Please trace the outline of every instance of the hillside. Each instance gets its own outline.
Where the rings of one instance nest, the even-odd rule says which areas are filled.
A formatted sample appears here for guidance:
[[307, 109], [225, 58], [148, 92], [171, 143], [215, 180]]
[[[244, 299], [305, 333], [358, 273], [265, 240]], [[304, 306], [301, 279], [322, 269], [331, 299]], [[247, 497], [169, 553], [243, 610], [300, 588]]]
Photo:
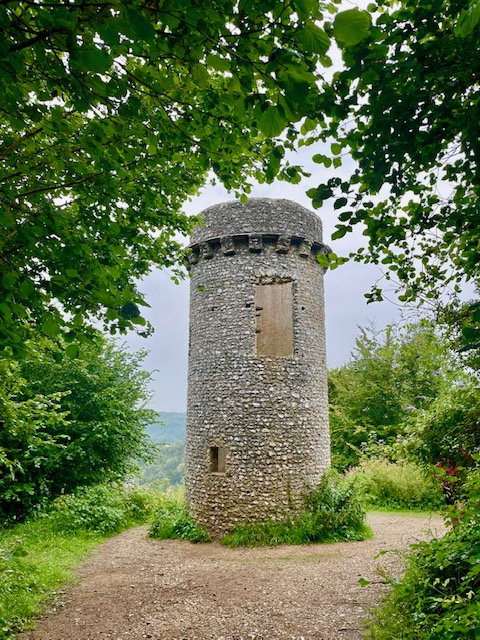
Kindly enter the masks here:
[[185, 441], [186, 433], [186, 413], [168, 412], [161, 412], [161, 423], [149, 424], [146, 430], [149, 435], [155, 443], [167, 443]]
[[140, 484], [159, 483], [167, 485], [176, 486], [182, 483], [184, 475], [184, 463], [186, 428], [186, 413], [161, 412], [161, 423], [150, 424], [147, 428], [147, 432], [155, 443], [162, 445], [155, 460], [150, 464], [141, 466], [139, 480]]

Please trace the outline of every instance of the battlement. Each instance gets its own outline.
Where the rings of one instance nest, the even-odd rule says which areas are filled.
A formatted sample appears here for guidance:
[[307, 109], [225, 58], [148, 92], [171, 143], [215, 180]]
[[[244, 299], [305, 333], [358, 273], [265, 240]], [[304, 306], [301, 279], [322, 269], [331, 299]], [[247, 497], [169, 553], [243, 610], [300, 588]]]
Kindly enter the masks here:
[[329, 247], [320, 242], [315, 242], [304, 237], [282, 235], [278, 233], [264, 232], [255, 232], [257, 233], [233, 234], [203, 240], [189, 245], [187, 256], [188, 266], [196, 264], [199, 259], [210, 259], [217, 255], [234, 255], [238, 252], [245, 251], [253, 253], [259, 253], [265, 249], [271, 248], [278, 253], [287, 254], [294, 251], [300, 258], [313, 258], [315, 261], [318, 254], [327, 254], [331, 251]]

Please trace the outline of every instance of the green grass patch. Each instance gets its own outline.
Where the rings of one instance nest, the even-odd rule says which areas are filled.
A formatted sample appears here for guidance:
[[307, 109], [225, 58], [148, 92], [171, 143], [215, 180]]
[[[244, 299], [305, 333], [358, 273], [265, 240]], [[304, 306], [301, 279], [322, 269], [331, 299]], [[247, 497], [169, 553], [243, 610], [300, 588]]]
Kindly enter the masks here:
[[127, 490], [120, 486], [97, 486], [78, 490], [75, 494], [62, 496], [52, 503], [46, 510], [27, 522], [0, 531], [0, 640], [11, 638], [19, 630], [32, 626], [32, 621], [61, 596], [61, 589], [74, 578], [74, 569], [78, 567], [89, 553], [108, 536], [135, 525], [141, 524], [150, 519], [159, 496], [143, 488]]
[[382, 458], [375, 458], [363, 461], [351, 473], [356, 479], [357, 485], [364, 497], [368, 509], [385, 509], [389, 511], [409, 511], [413, 510], [430, 511], [440, 510], [445, 507], [445, 503], [440, 482], [413, 462], [403, 461], [394, 463]]
[[274, 521], [266, 521], [248, 524], [237, 528], [222, 538], [222, 544], [232, 547], [275, 546], [281, 544], [302, 544], [328, 542], [364, 540], [372, 535], [371, 529], [365, 524], [365, 511], [353, 478], [343, 477], [334, 472], [327, 472], [323, 477], [318, 487], [305, 496], [305, 508], [303, 513]]
[[89, 552], [101, 542], [105, 536], [91, 532], [72, 534], [63, 534], [59, 532], [53, 532], [48, 522], [37, 521], [16, 526], [9, 530], [0, 533], [0, 636], [2, 640], [13, 637], [14, 632], [29, 626], [32, 620], [43, 612], [46, 603], [52, 603], [59, 595], [59, 590], [74, 577], [73, 570], [80, 565]]
[[367, 512], [370, 514], [390, 514], [398, 516], [406, 516], [414, 518], [425, 518], [434, 515], [442, 515], [439, 510], [405, 509], [404, 510], [398, 509], [386, 508], [367, 508]]

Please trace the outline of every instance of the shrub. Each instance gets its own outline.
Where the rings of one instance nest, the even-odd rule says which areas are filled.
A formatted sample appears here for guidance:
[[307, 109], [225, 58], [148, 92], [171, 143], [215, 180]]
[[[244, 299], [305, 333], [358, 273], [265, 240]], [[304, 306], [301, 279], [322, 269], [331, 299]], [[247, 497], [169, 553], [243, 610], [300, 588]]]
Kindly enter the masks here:
[[176, 497], [165, 497], [165, 498], [155, 514], [153, 522], [150, 528], [149, 534], [152, 538], [163, 539], [179, 539], [197, 543], [198, 542], [207, 542], [211, 540], [209, 534], [205, 531], [190, 517], [185, 508], [182, 501]]
[[463, 640], [478, 639], [480, 627], [480, 518], [480, 473], [477, 469], [467, 482], [468, 500], [460, 514], [452, 508], [451, 519], [455, 524], [443, 538], [416, 545], [403, 580], [393, 584], [393, 590], [386, 600], [383, 607], [376, 611], [374, 621], [370, 627], [368, 637], [375, 640], [395, 640], [400, 639], [423, 640], [451, 640], [459, 638]]
[[416, 509], [433, 510], [443, 508], [445, 504], [440, 483], [416, 464], [412, 462], [402, 461], [393, 463], [381, 458], [363, 460], [353, 472], [360, 490], [363, 494], [368, 507], [394, 509]]
[[80, 357], [70, 358], [64, 353], [69, 347], [43, 337], [32, 339], [27, 346], [28, 353], [19, 363], [4, 354], [0, 358], [0, 406], [2, 410], [0, 436], [0, 522], [12, 524], [27, 518], [45, 503], [65, 493], [70, 494], [78, 488], [105, 482], [121, 482], [138, 468], [137, 460], [152, 460], [152, 445], [144, 427], [155, 418], [156, 413], [144, 407], [150, 396], [148, 389], [149, 375], [141, 367], [145, 352], [133, 354], [96, 334], [95, 340], [84, 344]]
[[325, 473], [318, 487], [305, 495], [305, 507], [302, 514], [285, 518], [278, 521], [270, 521], [254, 523], [238, 527], [222, 539], [222, 543], [230, 547], [248, 546], [246, 547], [285, 544], [301, 544], [317, 542], [328, 542], [365, 539], [371, 532], [365, 524], [365, 512], [353, 478], [346, 478], [333, 471]]
[[41, 516], [48, 519], [55, 531], [72, 532], [83, 529], [104, 535], [114, 533], [133, 525], [147, 521], [153, 513], [155, 506], [160, 499], [160, 495], [151, 490], [135, 487], [129, 488], [116, 485], [98, 485], [77, 489], [74, 493], [58, 497]]

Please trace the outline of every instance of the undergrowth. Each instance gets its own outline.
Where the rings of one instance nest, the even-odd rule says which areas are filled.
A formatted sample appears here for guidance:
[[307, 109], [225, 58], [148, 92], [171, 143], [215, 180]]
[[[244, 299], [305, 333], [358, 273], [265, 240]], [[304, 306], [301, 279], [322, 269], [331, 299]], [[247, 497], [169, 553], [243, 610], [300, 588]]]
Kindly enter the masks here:
[[149, 533], [150, 537], [158, 539], [178, 539], [196, 543], [203, 542], [209, 542], [211, 539], [210, 535], [197, 523], [192, 519], [184, 507], [183, 500], [177, 496], [166, 496], [157, 509]]
[[373, 458], [362, 462], [350, 473], [355, 476], [358, 488], [363, 495], [367, 508], [394, 510], [422, 510], [426, 511], [439, 510], [445, 507], [445, 503], [440, 482], [427, 473], [415, 463], [407, 461], [401, 461], [393, 463], [383, 458]]
[[365, 511], [353, 478], [343, 477], [333, 472], [327, 472], [323, 477], [318, 487], [306, 495], [303, 514], [287, 517], [282, 520], [252, 523], [236, 528], [222, 539], [222, 544], [232, 547], [274, 546], [280, 544], [304, 544], [308, 543], [362, 540], [371, 535], [371, 531], [365, 523]]
[[61, 599], [61, 587], [73, 578], [73, 570], [82, 562], [86, 555], [107, 536], [137, 524], [143, 523], [151, 517], [158, 496], [145, 489], [125, 489], [121, 486], [102, 486], [81, 489], [71, 495], [62, 496], [56, 500], [44, 511], [28, 521], [0, 531], [0, 640], [11, 638], [17, 631], [30, 625], [32, 620], [42, 613], [46, 605]]
[[480, 470], [470, 476], [466, 486], [467, 495], [464, 504], [451, 508], [449, 519], [452, 525], [444, 537], [416, 545], [408, 563], [407, 571], [401, 581], [392, 581], [392, 589], [381, 607], [377, 609], [367, 635], [370, 640], [479, 640], [480, 631]]

